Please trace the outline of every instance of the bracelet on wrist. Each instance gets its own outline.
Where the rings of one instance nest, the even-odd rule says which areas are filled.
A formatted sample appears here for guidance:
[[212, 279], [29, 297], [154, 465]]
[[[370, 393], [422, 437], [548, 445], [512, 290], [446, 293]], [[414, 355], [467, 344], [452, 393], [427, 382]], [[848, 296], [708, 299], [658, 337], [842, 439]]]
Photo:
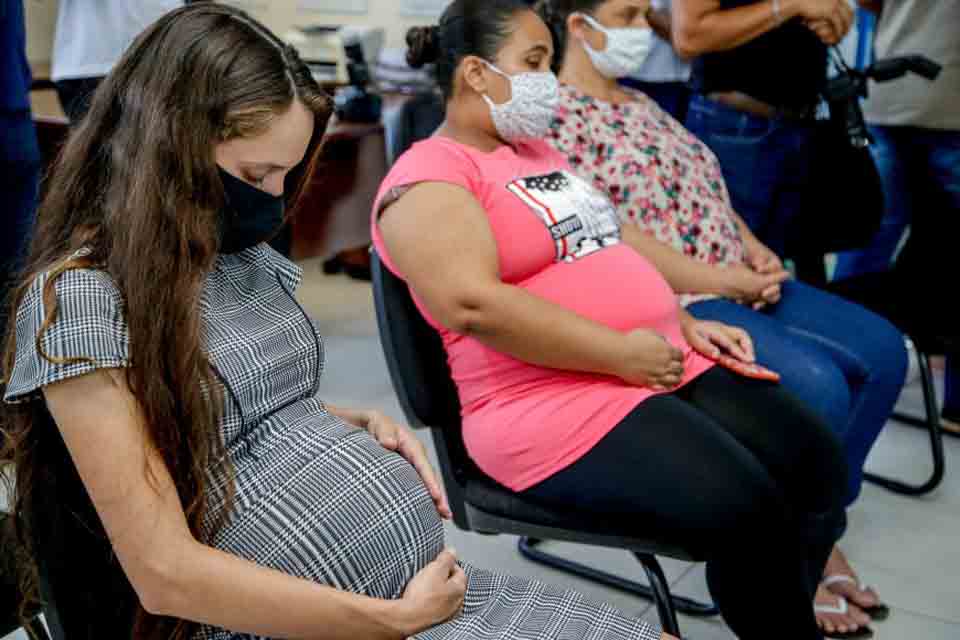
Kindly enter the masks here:
[[781, 0], [772, 0], [772, 9], [773, 15], [775, 22], [778, 26], [783, 23], [783, 18], [781, 4]]

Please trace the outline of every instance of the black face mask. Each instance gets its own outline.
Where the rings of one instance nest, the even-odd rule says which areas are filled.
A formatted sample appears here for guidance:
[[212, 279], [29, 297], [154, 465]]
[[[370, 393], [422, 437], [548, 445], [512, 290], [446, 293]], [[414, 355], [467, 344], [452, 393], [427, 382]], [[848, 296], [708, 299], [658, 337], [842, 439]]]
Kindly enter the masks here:
[[284, 224], [284, 200], [282, 196], [275, 196], [249, 184], [220, 168], [219, 173], [224, 189], [227, 203], [221, 212], [220, 229], [220, 252], [226, 254], [237, 253], [272, 238]]

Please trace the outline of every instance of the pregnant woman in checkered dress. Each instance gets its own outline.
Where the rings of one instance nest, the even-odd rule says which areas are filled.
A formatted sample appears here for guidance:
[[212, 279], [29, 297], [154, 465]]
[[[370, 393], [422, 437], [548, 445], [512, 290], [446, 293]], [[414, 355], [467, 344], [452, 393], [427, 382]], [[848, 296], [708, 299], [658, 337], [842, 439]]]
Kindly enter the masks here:
[[284, 192], [296, 194], [328, 117], [328, 102], [293, 51], [240, 11], [211, 3], [188, 5], [163, 17], [139, 37], [94, 97], [89, 115], [72, 134], [49, 182], [26, 274], [15, 297], [16, 317], [8, 331], [3, 372], [10, 407], [4, 460], [15, 462], [17, 512], [35, 511], [45, 463], [31, 444], [58, 435], [42, 431], [43, 415], [52, 415], [133, 592], [135, 637], [227, 639], [248, 637], [478, 639], [659, 639], [658, 629], [566, 590], [471, 567], [444, 550], [442, 518], [450, 513], [421, 447], [410, 433], [376, 412], [347, 410], [324, 404], [317, 394], [324, 359], [320, 333], [294, 297], [301, 270], [263, 242], [284, 220]]

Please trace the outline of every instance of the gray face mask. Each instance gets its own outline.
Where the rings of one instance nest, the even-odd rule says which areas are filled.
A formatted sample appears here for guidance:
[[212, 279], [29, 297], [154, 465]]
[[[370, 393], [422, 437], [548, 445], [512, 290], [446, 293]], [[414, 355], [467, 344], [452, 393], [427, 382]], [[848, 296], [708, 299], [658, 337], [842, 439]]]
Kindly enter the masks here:
[[489, 106], [494, 125], [501, 138], [510, 144], [521, 140], [544, 138], [548, 133], [559, 102], [559, 83], [553, 72], [525, 72], [510, 76], [491, 63], [484, 61], [492, 70], [508, 79], [511, 86], [511, 97], [507, 102], [497, 105], [487, 94], [482, 95]]

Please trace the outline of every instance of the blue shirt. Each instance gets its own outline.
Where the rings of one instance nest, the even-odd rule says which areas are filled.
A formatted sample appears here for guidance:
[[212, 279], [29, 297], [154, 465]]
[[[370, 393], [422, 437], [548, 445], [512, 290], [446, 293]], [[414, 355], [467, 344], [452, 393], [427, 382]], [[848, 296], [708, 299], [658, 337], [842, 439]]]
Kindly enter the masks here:
[[26, 39], [23, 0], [0, 0], [0, 111], [21, 111], [29, 109], [29, 91], [31, 83], [31, 74], [26, 55]]

